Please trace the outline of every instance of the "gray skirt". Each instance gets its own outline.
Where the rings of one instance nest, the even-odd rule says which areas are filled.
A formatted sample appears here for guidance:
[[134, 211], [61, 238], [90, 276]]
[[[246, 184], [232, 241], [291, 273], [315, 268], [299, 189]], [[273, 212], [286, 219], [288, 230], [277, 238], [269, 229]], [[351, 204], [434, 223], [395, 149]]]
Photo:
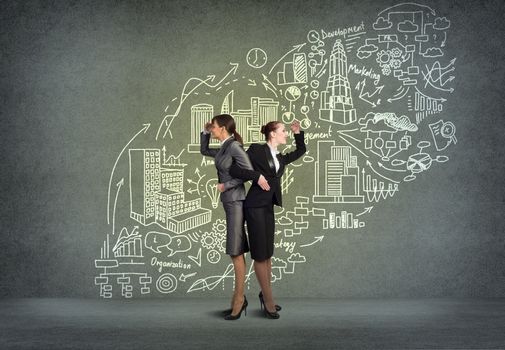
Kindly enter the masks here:
[[238, 201], [222, 202], [226, 217], [227, 232], [226, 241], [226, 254], [232, 256], [239, 256], [249, 251], [249, 247], [244, 227], [244, 223], [243, 200]]

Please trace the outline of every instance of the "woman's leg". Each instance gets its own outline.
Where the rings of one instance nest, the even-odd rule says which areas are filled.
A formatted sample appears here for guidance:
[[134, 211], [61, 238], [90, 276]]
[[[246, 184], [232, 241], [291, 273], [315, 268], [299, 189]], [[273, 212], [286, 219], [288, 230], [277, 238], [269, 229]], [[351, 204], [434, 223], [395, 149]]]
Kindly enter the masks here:
[[268, 282], [271, 290], [272, 271], [271, 258], [269, 258], [268, 260], [267, 258], [268, 275]]
[[259, 283], [262, 291], [266, 309], [271, 313], [276, 312], [275, 303], [273, 297], [271, 286], [271, 258], [264, 260], [260, 261], [254, 260], [254, 267], [256, 276]]
[[235, 277], [235, 286], [231, 304], [232, 312], [233, 316], [239, 313], [244, 301], [244, 289], [246, 264], [243, 252], [247, 252], [249, 250], [244, 230], [244, 222], [243, 205], [242, 201], [234, 201], [230, 202], [223, 202], [223, 206], [226, 214], [227, 233], [226, 244], [226, 254], [230, 255], [233, 264]]
[[244, 302], [244, 289], [246, 268], [245, 259], [243, 254], [236, 256], [231, 256], [234, 268], [235, 276], [235, 285], [234, 292], [232, 300], [232, 315], [235, 315], [239, 313], [241, 309]]

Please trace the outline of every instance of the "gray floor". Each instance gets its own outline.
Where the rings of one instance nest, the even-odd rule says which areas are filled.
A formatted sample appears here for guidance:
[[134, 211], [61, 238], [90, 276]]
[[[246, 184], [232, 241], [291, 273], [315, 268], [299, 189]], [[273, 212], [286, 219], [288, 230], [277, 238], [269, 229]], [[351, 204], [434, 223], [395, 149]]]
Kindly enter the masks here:
[[470, 299], [372, 300], [282, 299], [281, 320], [266, 320], [259, 311], [257, 300], [250, 300], [247, 316], [233, 322], [222, 320], [219, 310], [227, 305], [225, 299], [167, 299], [145, 300], [32, 299], [2, 299], [0, 303], [0, 349], [356, 349], [505, 349], [505, 299]]

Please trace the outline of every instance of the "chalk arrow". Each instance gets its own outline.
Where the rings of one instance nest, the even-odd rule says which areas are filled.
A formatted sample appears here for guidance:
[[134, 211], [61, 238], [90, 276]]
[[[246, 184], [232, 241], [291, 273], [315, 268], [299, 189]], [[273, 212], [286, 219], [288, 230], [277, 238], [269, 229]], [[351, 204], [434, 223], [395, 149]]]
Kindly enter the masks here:
[[[404, 97], [410, 89], [410, 87], [409, 87], [402, 92], [404, 93], [400, 93], [396, 95], [391, 98], [389, 98], [386, 100], [390, 103], [395, 100], [398, 100]], [[403, 89], [403, 86], [402, 87]]]
[[187, 278], [192, 277], [196, 275], [196, 272], [192, 273], [187, 275], [184, 275], [182, 272], [179, 278], [180, 281], [185, 282]]
[[[235, 75], [240, 64], [229, 62], [232, 67], [222, 79], [217, 83], [213, 85], [210, 85], [209, 82], [213, 82], [215, 79], [215, 75], [207, 75], [207, 79], [203, 80], [201, 78], [193, 77], [187, 80], [182, 90], [179, 104], [174, 114], [172, 115], [166, 115], [160, 124], [157, 134], [155, 139], [157, 140], [159, 136], [162, 126], [167, 123], [167, 122], [170, 117], [170, 121], [168, 122], [167, 129], [163, 136], [164, 138], [166, 134], [170, 129], [171, 125], [174, 119], [178, 116], [183, 103], [193, 92], [203, 84], [204, 84], [211, 88], [214, 88], [220, 84], [231, 74]], [[186, 92], [190, 82], [194, 81], [198, 83], [188, 91], [190, 92]]]
[[294, 45], [293, 48], [280, 58], [271, 68], [268, 74], [270, 75], [277, 64], [283, 60], [284, 58], [290, 54], [295, 51], [300, 51], [301, 48], [307, 44], [305, 43], [302, 44]]
[[307, 244], [299, 246], [301, 247], [305, 247], [310, 246], [318, 242], [321, 242], [323, 240], [324, 236], [324, 235], [322, 236], [318, 236], [314, 237], [316, 238], [314, 242]]
[[267, 75], [263, 74], [262, 75], [262, 76], [265, 82], [267, 82], [270, 86], [272, 88], [275, 90], [277, 90], [273, 83], [268, 79]]
[[268, 91], [269, 90], [273, 92], [276, 97], [278, 97], [277, 93], [265, 82], [262, 83], [265, 88]]
[[366, 207], [364, 211], [356, 215], [356, 217], [358, 217], [366, 213], [370, 213], [373, 208], [373, 206], [369, 207]]
[[372, 171], [379, 176], [391, 182], [398, 184], [400, 182], [388, 178], [377, 172], [373, 167], [370, 161], [368, 159], [366, 162], [367, 167], [368, 165]]
[[201, 253], [202, 249], [200, 248], [196, 257], [194, 256], [188, 255], [188, 258], [192, 260], [194, 262], [200, 267], [201, 267]]
[[[217, 83], [213, 85], [208, 84], [207, 82], [208, 78], [205, 83], [205, 84], [210, 87], [213, 88], [218, 86], [223, 82], [226, 80], [226, 79], [230, 74], [235, 75], [238, 69], [239, 65], [238, 63], [231, 63], [231, 62], [229, 63], [232, 67], [222, 79]], [[212, 80], [210, 81], [213, 81], [215, 77], [215, 75], [210, 75], [207, 77], [212, 77]]]
[[107, 224], [110, 224], [110, 196], [112, 184], [112, 180], [114, 173], [115, 169], [120, 158], [126, 149], [130, 144], [130, 143], [134, 141], [136, 137], [142, 133], [146, 133], [150, 126], [150, 123], [146, 124], [143, 124], [143, 128], [132, 137], [128, 143], [124, 146], [116, 160], [112, 170], [111, 173], [109, 183], [108, 191], [107, 212]]
[[446, 43], [447, 35], [445, 31], [444, 33], [444, 38], [441, 44], [441, 47], [445, 47]]
[[391, 171], [402, 172], [406, 172], [406, 169], [391, 169], [386, 167], [380, 162], [378, 162], [379, 167], [380, 167], [386, 170]]
[[115, 215], [117, 203], [118, 196], [121, 188], [124, 184], [124, 178], [123, 178], [116, 184], [117, 188], [114, 205], [113, 212], [113, 217], [112, 232], [113, 236], [115, 233]]

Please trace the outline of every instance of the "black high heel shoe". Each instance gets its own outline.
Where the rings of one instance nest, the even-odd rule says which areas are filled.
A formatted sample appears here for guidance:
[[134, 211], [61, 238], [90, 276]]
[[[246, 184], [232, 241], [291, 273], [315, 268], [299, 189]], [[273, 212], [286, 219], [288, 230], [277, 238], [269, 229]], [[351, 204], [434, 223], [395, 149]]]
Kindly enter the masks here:
[[[226, 316], [231, 314], [233, 311], [233, 309], [231, 308], [227, 308], [229, 309], [226, 309], [222, 311], [221, 312], [222, 316]], [[248, 304], [247, 301], [246, 304]], [[244, 297], [245, 299], [245, 296]]]
[[261, 294], [260, 303], [261, 309], [262, 309], [266, 317], [270, 319], [279, 319], [280, 317], [280, 316], [277, 311], [271, 312], [268, 311], [265, 305], [262, 295]]
[[269, 312], [266, 308], [265, 306], [264, 310], [265, 316], [270, 319], [279, 319], [280, 317], [279, 313], [275, 311], [276, 312]]
[[220, 313], [224, 316], [228, 315], [232, 313], [232, 308], [230, 308], [228, 309], [224, 310]]
[[[240, 318], [243, 310], [244, 312], [245, 317], [247, 314], [247, 310], [248, 302], [245, 295], [244, 296], [244, 300], [241, 309], [238, 314], [234, 315], [233, 315], [231, 310], [230, 313], [225, 316], [224, 317], [225, 320], [236, 320]], [[227, 311], [226, 309], [225, 311]]]
[[[258, 296], [260, 300], [260, 307], [262, 310], [264, 303], [264, 301], [262, 291], [260, 291]], [[277, 312], [282, 310], [282, 307], [276, 304], [275, 307], [275, 308]]]

